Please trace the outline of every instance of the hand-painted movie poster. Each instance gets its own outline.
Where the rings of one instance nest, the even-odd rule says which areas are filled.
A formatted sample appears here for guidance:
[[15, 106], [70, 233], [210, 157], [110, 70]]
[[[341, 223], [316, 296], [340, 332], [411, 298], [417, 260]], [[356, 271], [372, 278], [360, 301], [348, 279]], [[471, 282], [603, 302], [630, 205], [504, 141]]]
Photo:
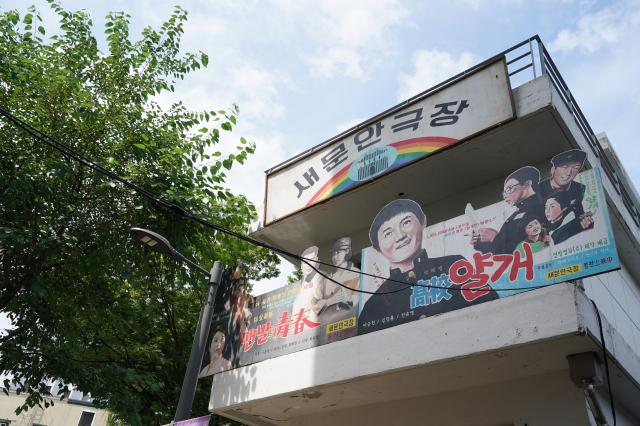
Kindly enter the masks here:
[[353, 266], [351, 238], [343, 237], [334, 242], [329, 254], [332, 267], [321, 266], [318, 262], [320, 257], [318, 246], [309, 247], [300, 255], [308, 260], [301, 263], [302, 280], [254, 298], [245, 293], [246, 284], [229, 276], [225, 277], [216, 301], [216, 308], [209, 334], [209, 342], [203, 359], [199, 378], [240, 366], [354, 336], [357, 332], [358, 295], [356, 291], [360, 284], [360, 271]]
[[368, 234], [371, 245], [361, 250], [361, 271], [354, 266], [353, 249], [349, 236], [338, 239], [324, 258], [330, 257], [332, 268], [318, 262], [321, 256], [318, 247], [310, 247], [302, 253], [301, 281], [253, 299], [237, 288], [226, 291], [229, 302], [224, 302], [212, 325], [210, 336], [210, 349], [203, 362], [202, 376], [285, 354], [508, 296], [534, 288], [605, 272], [620, 268], [598, 168], [582, 171], [586, 154], [579, 150], [570, 150], [552, 157], [549, 177], [542, 177], [538, 168], [526, 166], [512, 172], [505, 178], [502, 190], [495, 198], [503, 200], [476, 210], [470, 203], [460, 206], [460, 216], [430, 226], [427, 212], [415, 200], [397, 199], [387, 204], [372, 218]]

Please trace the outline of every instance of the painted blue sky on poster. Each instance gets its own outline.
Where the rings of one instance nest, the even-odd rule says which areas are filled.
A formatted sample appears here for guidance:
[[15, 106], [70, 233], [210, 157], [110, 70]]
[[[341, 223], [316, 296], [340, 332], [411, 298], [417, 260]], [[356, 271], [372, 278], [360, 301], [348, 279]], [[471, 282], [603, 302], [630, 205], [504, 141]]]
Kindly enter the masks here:
[[[449, 2], [373, 1], [180, 1], [190, 14], [183, 39], [185, 50], [202, 50], [210, 56], [210, 68], [194, 73], [186, 82], [177, 85], [176, 97], [160, 99], [167, 104], [178, 98], [194, 109], [228, 106], [236, 102], [241, 109], [238, 131], [227, 140], [230, 147], [242, 135], [257, 142], [257, 153], [242, 167], [233, 171], [228, 184], [235, 191], [244, 193], [259, 206], [262, 202], [264, 170], [306, 149], [428, 87], [534, 34], [540, 34], [595, 131], [606, 131], [636, 186], [640, 179], [640, 151], [634, 148], [634, 124], [640, 113], [640, 87], [636, 80], [640, 72], [640, 59], [632, 53], [640, 43], [640, 1], [630, 0], [607, 2], [585, 1], [455, 0]], [[132, 15], [132, 34], [138, 34], [146, 24], [157, 25], [169, 16], [175, 1], [131, 1], [89, 2], [62, 0], [63, 6], [70, 9], [84, 8], [90, 12], [99, 34], [107, 11], [122, 10]], [[2, 9], [13, 8], [24, 10], [25, 1], [3, 0]], [[260, 283], [254, 287], [258, 294], [272, 289], [276, 282]], [[35, 1], [48, 19], [52, 18], [45, 1]]]

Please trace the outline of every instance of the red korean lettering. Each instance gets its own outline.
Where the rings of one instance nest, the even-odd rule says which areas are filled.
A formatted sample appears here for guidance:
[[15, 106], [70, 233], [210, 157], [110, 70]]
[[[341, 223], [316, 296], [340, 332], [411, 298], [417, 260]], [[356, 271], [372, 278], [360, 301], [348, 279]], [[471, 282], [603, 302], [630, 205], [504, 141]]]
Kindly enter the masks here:
[[509, 254], [498, 254], [493, 256], [494, 262], [499, 264], [494, 272], [491, 277], [491, 281], [494, 282], [498, 281], [509, 267], [511, 264], [513, 259], [513, 255]]
[[488, 274], [479, 274], [473, 278], [478, 278], [466, 283], [461, 286], [461, 293], [464, 299], [469, 302], [473, 301], [485, 295], [491, 291], [491, 287], [487, 283], [489, 278]]
[[257, 345], [262, 345], [266, 343], [267, 343], [269, 337], [271, 332], [271, 323], [269, 320], [266, 324], [258, 325], [257, 330]]
[[[489, 293], [492, 289], [488, 284], [489, 275], [484, 273], [477, 273], [472, 264], [465, 259], [460, 259], [452, 264], [449, 270], [449, 277], [450, 281], [461, 286], [461, 294], [466, 301], [470, 302]], [[493, 265], [489, 259], [491, 255], [477, 254], [480, 256], [474, 256], [474, 261], [481, 271], [484, 271], [484, 268]]]
[[533, 255], [532, 250], [529, 244], [525, 242], [523, 245], [523, 247], [525, 254], [524, 259], [519, 251], [514, 251], [514, 257], [510, 272], [509, 278], [512, 282], [516, 280], [520, 269], [525, 269], [525, 277], [527, 281], [531, 281], [534, 277], [533, 266]]
[[453, 283], [459, 285], [464, 283], [468, 281], [472, 278], [474, 270], [473, 271], [473, 266], [470, 262], [465, 259], [460, 259], [451, 265], [448, 272], [449, 278]]
[[244, 348], [244, 351], [247, 352], [252, 348], [255, 342], [256, 338], [256, 333], [257, 335], [256, 329], [250, 329], [245, 331], [242, 335], [242, 342], [241, 342]]
[[475, 267], [475, 274], [484, 274], [485, 267], [489, 267], [493, 265], [492, 254], [490, 253], [482, 253], [476, 252], [473, 256]]

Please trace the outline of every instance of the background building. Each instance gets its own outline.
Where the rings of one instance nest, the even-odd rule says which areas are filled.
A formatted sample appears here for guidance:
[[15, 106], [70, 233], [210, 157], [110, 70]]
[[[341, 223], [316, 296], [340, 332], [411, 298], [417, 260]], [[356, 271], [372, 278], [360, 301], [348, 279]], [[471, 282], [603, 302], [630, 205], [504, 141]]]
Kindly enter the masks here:
[[[0, 398], [0, 426], [106, 426], [110, 414], [107, 410], [94, 408], [91, 397], [76, 390], [71, 390], [69, 396], [62, 401], [55, 397], [48, 399], [53, 401], [55, 405], [45, 408], [34, 407], [16, 416], [15, 412], [16, 408], [24, 403], [27, 394], [17, 394], [12, 390], [7, 397], [4, 393]], [[52, 394], [57, 394], [60, 388], [59, 382], [53, 382], [51, 389]]]

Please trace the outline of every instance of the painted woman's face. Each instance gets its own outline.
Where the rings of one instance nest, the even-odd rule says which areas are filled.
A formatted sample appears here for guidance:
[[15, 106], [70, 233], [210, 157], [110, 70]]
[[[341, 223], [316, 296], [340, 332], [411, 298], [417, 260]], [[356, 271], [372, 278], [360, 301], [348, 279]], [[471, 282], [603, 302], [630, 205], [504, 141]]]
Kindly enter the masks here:
[[214, 335], [212, 341], [211, 340], [210, 352], [212, 353], [218, 351], [216, 352], [220, 352], [223, 350], [225, 343], [226, 339], [224, 333], [220, 331], [217, 331]]
[[526, 225], [525, 230], [526, 235], [531, 239], [538, 237], [540, 235], [542, 228], [541, 224], [537, 219], [533, 219]]
[[548, 220], [553, 223], [557, 221], [561, 217], [564, 210], [561, 206], [559, 202], [554, 198], [549, 198], [545, 204], [545, 215]]

